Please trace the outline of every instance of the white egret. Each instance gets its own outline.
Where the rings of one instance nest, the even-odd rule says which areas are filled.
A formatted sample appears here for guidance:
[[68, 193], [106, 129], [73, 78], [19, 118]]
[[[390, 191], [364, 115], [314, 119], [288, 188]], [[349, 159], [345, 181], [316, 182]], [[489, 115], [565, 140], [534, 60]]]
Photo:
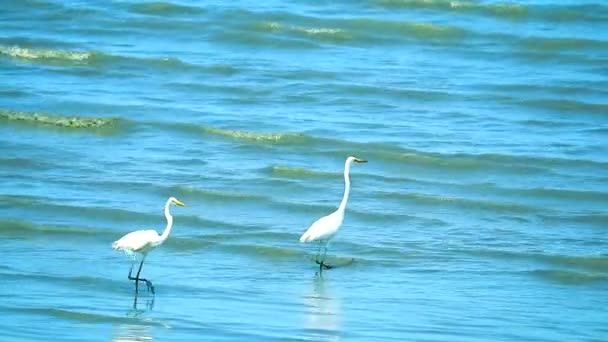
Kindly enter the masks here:
[[[324, 266], [327, 270], [332, 266], [327, 265], [324, 261], [327, 251], [327, 246], [331, 238], [336, 234], [343, 222], [346, 206], [348, 200], [350, 189], [350, 181], [349, 177], [350, 167], [353, 162], [360, 163], [364, 163], [368, 161], [351, 156], [350, 155], [346, 160], [344, 170], [344, 175], [345, 187], [342, 200], [337, 210], [330, 214], [321, 218], [314, 222], [300, 238], [299, 241], [303, 243], [318, 241], [320, 245], [315, 260], [319, 266], [321, 273]], [[320, 258], [321, 250], [323, 248], [323, 254]]]
[[132, 272], [135, 261], [132, 265], [129, 274], [128, 279], [135, 280], [136, 294], [138, 291], [138, 285], [140, 281], [145, 282], [148, 289], [150, 291], [154, 294], [154, 288], [150, 280], [139, 277], [145, 258], [150, 251], [159, 246], [167, 239], [171, 231], [173, 223], [173, 218], [169, 210], [170, 205], [173, 204], [180, 206], [185, 206], [182, 202], [171, 196], [167, 201], [165, 205], [164, 211], [167, 222], [166, 228], [160, 236], [155, 230], [140, 230], [132, 232], [124, 236], [112, 244], [113, 249], [123, 251], [129, 255], [140, 254], [142, 258], [136, 276], [132, 278]]

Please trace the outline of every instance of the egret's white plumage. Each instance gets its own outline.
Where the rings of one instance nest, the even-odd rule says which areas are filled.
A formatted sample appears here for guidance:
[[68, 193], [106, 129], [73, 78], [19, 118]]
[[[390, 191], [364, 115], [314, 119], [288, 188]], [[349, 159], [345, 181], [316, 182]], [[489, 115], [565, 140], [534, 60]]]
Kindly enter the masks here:
[[132, 232], [127, 234], [112, 244], [113, 249], [123, 251], [129, 255], [140, 254], [142, 258], [136, 278], [131, 277], [132, 266], [129, 275], [129, 279], [136, 280], [136, 292], [137, 290], [139, 280], [145, 281], [150, 289], [152, 283], [139, 277], [143, 263], [147, 254], [152, 250], [162, 244], [168, 237], [171, 231], [173, 223], [173, 218], [169, 210], [171, 203], [180, 206], [184, 206], [184, 204], [175, 198], [170, 196], [165, 205], [164, 212], [167, 222], [166, 228], [160, 236], [155, 230], [141, 230]]
[[146, 253], [161, 243], [161, 236], [154, 230], [138, 230], [130, 233], [124, 236], [120, 239], [114, 242], [112, 246], [116, 250], [122, 250], [129, 254], [136, 253], [142, 254]]
[[[345, 188], [342, 200], [337, 210], [326, 216], [320, 218], [312, 224], [300, 238], [300, 242], [305, 243], [317, 241], [322, 242], [320, 247], [325, 247], [325, 252], [329, 241], [337, 232], [342, 224], [350, 190], [350, 182], [349, 173], [352, 162], [363, 163], [367, 161], [349, 155], [345, 162], [344, 173]], [[323, 260], [316, 260], [322, 266], [327, 266], [323, 264]], [[317, 259], [319, 256], [317, 253]]]
[[344, 215], [344, 211], [338, 210], [328, 215], [323, 217], [322, 217], [313, 223], [309, 228], [300, 238], [300, 242], [311, 242], [319, 240], [325, 240], [329, 239], [334, 236], [343, 222]]

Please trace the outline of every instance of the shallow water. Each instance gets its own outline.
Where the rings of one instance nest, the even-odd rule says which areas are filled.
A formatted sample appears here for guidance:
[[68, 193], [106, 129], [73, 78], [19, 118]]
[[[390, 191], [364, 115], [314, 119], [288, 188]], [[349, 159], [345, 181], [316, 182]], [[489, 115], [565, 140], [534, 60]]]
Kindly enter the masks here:
[[[0, 336], [2, 340], [178, 340], [485, 341], [608, 340], [605, 309], [608, 305], [608, 102], [608, 6], [601, 2], [389, 0], [318, 2], [212, 2], [202, 5], [187, 2], [81, 1], [7, 0], [0, 12], [0, 226]], [[143, 292], [135, 299], [133, 285], [126, 278], [131, 260], [110, 248], [113, 241], [135, 229], [164, 227], [162, 208], [168, 196], [176, 196], [188, 206], [173, 208], [175, 227], [165, 245], [150, 254], [142, 273], [156, 284], [156, 297]], [[298, 243], [298, 237], [316, 218], [335, 210], [343, 192], [342, 167], [348, 154], [370, 160], [351, 169], [353, 187], [344, 225], [328, 251], [330, 263], [345, 265], [316, 276], [315, 247]]]

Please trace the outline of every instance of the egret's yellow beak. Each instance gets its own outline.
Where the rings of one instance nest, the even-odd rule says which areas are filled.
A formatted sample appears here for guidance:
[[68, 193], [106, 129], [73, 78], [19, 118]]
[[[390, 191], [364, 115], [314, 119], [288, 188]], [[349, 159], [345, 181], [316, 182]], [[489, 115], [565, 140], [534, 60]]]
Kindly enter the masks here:
[[356, 158], [355, 157], [354, 162], [361, 163], [367, 163], [367, 160]]
[[173, 203], [176, 205], [180, 206], [184, 206], [186, 205], [182, 202], [176, 199], [174, 199]]

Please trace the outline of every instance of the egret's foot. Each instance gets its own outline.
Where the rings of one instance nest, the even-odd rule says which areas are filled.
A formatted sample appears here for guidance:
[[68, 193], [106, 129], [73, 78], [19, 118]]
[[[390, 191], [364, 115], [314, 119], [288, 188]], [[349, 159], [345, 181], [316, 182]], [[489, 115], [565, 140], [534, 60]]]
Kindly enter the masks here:
[[330, 269], [334, 267], [327, 264], [324, 261], [320, 261], [316, 260], [315, 262], [319, 265], [321, 269], [325, 268], [326, 269]]
[[155, 289], [151, 281], [147, 280], [146, 279], [146, 283], [148, 291], [152, 293], [154, 296], [155, 292]]
[[147, 291], [152, 293], [153, 295], [155, 292], [155, 290], [153, 285], [151, 281], [144, 278], [140, 278], [139, 281], [145, 282], [147, 290]]
[[136, 285], [136, 296], [138, 292], [139, 282], [145, 282], [147, 291], [153, 293], [151, 294], [155, 294], [155, 289], [151, 281], [148, 280], [143, 278], [138, 278], [140, 279], [133, 278], [134, 281], [135, 279]]

